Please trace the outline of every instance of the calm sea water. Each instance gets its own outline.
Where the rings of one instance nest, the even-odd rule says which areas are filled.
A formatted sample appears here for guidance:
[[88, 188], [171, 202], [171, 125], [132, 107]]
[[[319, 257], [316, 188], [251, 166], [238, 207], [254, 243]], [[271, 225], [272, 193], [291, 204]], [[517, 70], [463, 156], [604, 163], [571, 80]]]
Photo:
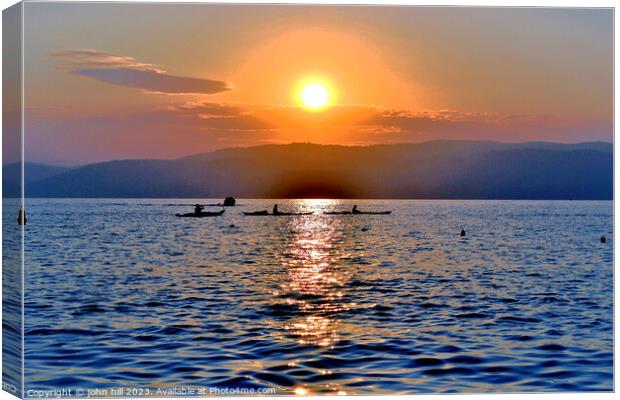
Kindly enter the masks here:
[[350, 393], [487, 392], [612, 390], [613, 236], [612, 202], [428, 201], [356, 201], [360, 209], [394, 211], [388, 216], [325, 216], [323, 210], [351, 208], [353, 201], [280, 201], [280, 210], [315, 211], [313, 216], [247, 217], [240, 212], [269, 208], [273, 200], [238, 200], [243, 206], [228, 209], [221, 218], [175, 218], [174, 212], [190, 212], [194, 200], [118, 200], [27, 199], [25, 347], [26, 390], [64, 388], [149, 388], [151, 396], [158, 388], [188, 388], [275, 389], [277, 393]]

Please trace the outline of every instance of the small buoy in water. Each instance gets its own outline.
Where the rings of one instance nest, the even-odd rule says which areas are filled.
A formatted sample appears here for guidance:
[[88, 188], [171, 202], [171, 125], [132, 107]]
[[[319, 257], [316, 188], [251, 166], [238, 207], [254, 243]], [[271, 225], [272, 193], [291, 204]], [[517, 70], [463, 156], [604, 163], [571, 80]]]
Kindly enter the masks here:
[[22, 207], [20, 207], [17, 219], [17, 223], [20, 225], [24, 225], [27, 223], [27, 219], [24, 208]]
[[605, 236], [601, 236], [600, 241], [602, 243], [606, 243], [606, 238]]
[[463, 228], [460, 233], [461, 238], [462, 237], [466, 236], [466, 232]]
[[229, 227], [232, 228], [236, 228], [236, 225], [234, 224], [230, 224]]

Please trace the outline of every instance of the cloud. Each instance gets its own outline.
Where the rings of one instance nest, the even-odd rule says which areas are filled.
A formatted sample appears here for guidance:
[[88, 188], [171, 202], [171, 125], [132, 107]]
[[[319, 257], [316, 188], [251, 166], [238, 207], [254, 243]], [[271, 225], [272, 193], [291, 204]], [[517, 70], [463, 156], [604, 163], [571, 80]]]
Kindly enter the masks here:
[[298, 106], [205, 102], [198, 101], [164, 107], [169, 119], [202, 131], [209, 131], [222, 135], [243, 132], [267, 133], [272, 131], [274, 139], [281, 142], [300, 141], [311, 141], [321, 143], [345, 143], [359, 145], [382, 143], [413, 143], [439, 139], [452, 140], [484, 140], [513, 142], [542, 140], [566, 142], [580, 141], [587, 136], [603, 140], [610, 136], [611, 128], [610, 124], [596, 124], [590, 121], [571, 121], [546, 114], [506, 114], [490, 112], [466, 112], [455, 110], [407, 110], [391, 109], [370, 105], [337, 105], [318, 113], [311, 113]]
[[77, 75], [116, 85], [141, 89], [149, 92], [169, 94], [215, 94], [231, 90], [231, 84], [224, 81], [171, 75], [155, 65], [140, 62], [133, 57], [117, 55], [90, 49], [73, 49], [53, 52], [48, 55], [52, 58], [62, 60], [68, 72]]
[[143, 89], [152, 92], [174, 94], [214, 94], [230, 90], [228, 83], [220, 81], [196, 78], [192, 78], [169, 75], [164, 73], [126, 68], [84, 68], [72, 70], [74, 74], [95, 79], [112, 84]]
[[203, 101], [195, 101], [182, 104], [164, 106], [161, 110], [177, 116], [183, 116], [186, 120], [193, 119], [200, 122], [201, 127], [208, 129], [213, 128], [235, 131], [246, 130], [286, 130], [300, 132], [322, 130], [327, 131], [340, 130], [353, 124], [359, 123], [377, 114], [377, 110], [374, 106], [354, 105], [339, 105], [333, 106], [319, 113], [309, 112], [301, 107], [290, 105], [266, 104], [222, 103]]
[[168, 111], [175, 112], [190, 116], [194, 116], [203, 119], [237, 118], [235, 117], [254, 115], [254, 110], [241, 104], [233, 103], [200, 102], [186, 102], [185, 104], [168, 106], [163, 111]]
[[199, 102], [188, 102], [181, 105], [172, 105], [164, 107], [160, 110], [169, 119], [173, 121], [178, 121], [181, 116], [185, 125], [190, 124], [198, 130], [207, 131], [234, 132], [240, 132], [273, 131], [278, 129], [277, 124], [264, 117], [259, 114], [260, 107], [231, 103]]
[[545, 140], [549, 141], [570, 142], [580, 141], [589, 135], [600, 140], [608, 140], [611, 130], [611, 125], [579, 120], [570, 120], [547, 114], [507, 114], [491, 112], [465, 112], [454, 110], [401, 110], [376, 108], [377, 112], [358, 124], [351, 124], [349, 131], [358, 133], [358, 140], [371, 143], [419, 142], [438, 139], [451, 140], [483, 140], [515, 142]]

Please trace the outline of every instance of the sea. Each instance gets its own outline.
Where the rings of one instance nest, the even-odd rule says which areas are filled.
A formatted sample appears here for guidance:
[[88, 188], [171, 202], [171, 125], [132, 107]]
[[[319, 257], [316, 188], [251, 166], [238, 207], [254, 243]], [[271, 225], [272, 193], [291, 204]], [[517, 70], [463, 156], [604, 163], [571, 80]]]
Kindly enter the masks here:
[[[44, 397], [59, 390], [72, 390], [71, 395], [97, 397], [183, 395], [493, 393], [613, 390], [613, 203], [608, 201], [299, 200], [240, 199], [220, 217], [180, 218], [174, 214], [192, 212], [194, 203], [219, 203], [219, 199], [27, 199], [25, 237], [24, 357], [25, 397]], [[315, 213], [295, 216], [244, 216], [243, 211], [270, 210], [275, 202], [281, 211]], [[392, 211], [391, 215], [323, 215], [324, 211], [350, 210], [355, 203], [360, 211]], [[4, 213], [5, 232], [18, 229], [15, 213]]]

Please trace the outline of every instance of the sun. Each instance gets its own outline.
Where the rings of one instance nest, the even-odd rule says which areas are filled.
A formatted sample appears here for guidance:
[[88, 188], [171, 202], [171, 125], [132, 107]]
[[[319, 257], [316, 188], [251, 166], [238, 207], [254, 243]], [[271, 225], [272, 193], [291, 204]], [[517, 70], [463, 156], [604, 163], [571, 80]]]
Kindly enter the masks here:
[[303, 86], [300, 93], [300, 97], [301, 101], [306, 108], [312, 110], [318, 110], [322, 109], [328, 105], [330, 98], [330, 93], [326, 86], [320, 83], [313, 82], [315, 83], [308, 83]]

